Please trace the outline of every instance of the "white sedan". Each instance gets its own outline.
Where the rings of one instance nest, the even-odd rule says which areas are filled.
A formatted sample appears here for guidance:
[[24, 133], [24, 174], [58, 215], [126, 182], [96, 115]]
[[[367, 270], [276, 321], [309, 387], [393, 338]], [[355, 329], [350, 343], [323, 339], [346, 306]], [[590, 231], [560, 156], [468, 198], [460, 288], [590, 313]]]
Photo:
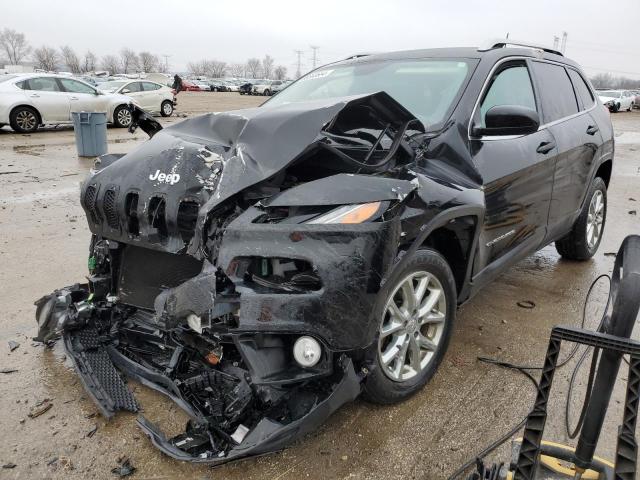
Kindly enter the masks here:
[[176, 102], [174, 92], [171, 88], [149, 80], [116, 80], [102, 83], [97, 86], [99, 90], [105, 93], [118, 94], [123, 94], [132, 98], [138, 106], [147, 111], [154, 113], [159, 113], [165, 117], [172, 116]]
[[633, 109], [635, 97], [628, 92], [616, 90], [608, 90], [606, 91], [597, 91], [599, 97], [602, 103], [612, 112], [617, 112], [620, 110], [625, 110], [630, 111]]
[[[21, 74], [0, 76], [0, 127], [8, 123], [15, 132], [28, 133], [36, 131], [39, 126], [47, 124], [72, 124], [71, 112], [107, 112], [107, 121], [122, 127], [128, 126], [131, 121], [131, 115], [126, 105], [133, 101], [130, 97], [119, 94], [104, 94], [89, 84], [67, 76], [47, 74]], [[129, 122], [124, 121], [123, 111], [127, 112]]]

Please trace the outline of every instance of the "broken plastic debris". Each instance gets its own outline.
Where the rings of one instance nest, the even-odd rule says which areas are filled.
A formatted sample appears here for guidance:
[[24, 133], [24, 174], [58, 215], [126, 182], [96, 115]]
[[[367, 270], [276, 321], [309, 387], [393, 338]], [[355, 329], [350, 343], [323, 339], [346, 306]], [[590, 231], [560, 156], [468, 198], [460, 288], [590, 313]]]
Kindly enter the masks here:
[[239, 424], [236, 430], [235, 431], [231, 436], [232, 439], [238, 444], [240, 444], [244, 439], [249, 431], [249, 429], [245, 426], [243, 424]]
[[130, 459], [127, 457], [120, 457], [118, 460], [119, 465], [111, 470], [111, 472], [118, 476], [123, 477], [128, 476], [134, 473], [136, 469], [131, 463]]
[[20, 345], [19, 343], [12, 340], [10, 340], [9, 342], [8, 340], [8, 345], [11, 352], [12, 352], [17, 349]]
[[517, 304], [519, 307], [527, 309], [533, 309], [536, 305], [533, 301], [527, 300], [523, 300], [525, 301], [518, 301]]

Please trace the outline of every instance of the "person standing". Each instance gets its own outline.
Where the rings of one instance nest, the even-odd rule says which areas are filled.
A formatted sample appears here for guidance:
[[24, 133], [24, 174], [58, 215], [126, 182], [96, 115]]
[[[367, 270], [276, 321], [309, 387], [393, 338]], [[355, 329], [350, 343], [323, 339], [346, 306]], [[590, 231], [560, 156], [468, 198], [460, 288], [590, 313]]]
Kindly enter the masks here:
[[182, 90], [183, 84], [181, 77], [177, 74], [175, 74], [174, 77], [174, 81], [172, 87], [175, 91], [175, 95], [176, 95]]

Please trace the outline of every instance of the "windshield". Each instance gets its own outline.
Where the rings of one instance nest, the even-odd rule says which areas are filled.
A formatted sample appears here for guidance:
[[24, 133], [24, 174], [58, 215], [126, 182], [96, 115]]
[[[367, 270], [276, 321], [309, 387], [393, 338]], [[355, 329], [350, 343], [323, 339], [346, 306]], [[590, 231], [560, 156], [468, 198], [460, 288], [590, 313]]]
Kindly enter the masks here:
[[266, 107], [295, 102], [372, 93], [385, 91], [406, 108], [427, 126], [442, 122], [472, 70], [473, 61], [466, 59], [420, 59], [414, 60], [367, 62], [338, 66], [328, 66], [314, 71], [301, 78], [267, 102]]
[[598, 95], [604, 97], [608, 97], [619, 98], [620, 96], [620, 92], [614, 91], [600, 91], [599, 90]]
[[106, 82], [101, 83], [96, 87], [100, 90], [106, 92], [112, 93], [127, 83], [129, 82], [127, 81], [108, 81]]

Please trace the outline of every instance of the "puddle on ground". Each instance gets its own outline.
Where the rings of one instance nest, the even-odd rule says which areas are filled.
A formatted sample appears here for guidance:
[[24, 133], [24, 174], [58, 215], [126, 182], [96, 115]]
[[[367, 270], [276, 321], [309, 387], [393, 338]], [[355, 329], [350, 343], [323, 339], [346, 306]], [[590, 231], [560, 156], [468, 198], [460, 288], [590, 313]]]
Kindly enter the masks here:
[[40, 156], [44, 152], [45, 148], [45, 144], [39, 144], [35, 145], [23, 145], [13, 146], [14, 153], [36, 156]]

